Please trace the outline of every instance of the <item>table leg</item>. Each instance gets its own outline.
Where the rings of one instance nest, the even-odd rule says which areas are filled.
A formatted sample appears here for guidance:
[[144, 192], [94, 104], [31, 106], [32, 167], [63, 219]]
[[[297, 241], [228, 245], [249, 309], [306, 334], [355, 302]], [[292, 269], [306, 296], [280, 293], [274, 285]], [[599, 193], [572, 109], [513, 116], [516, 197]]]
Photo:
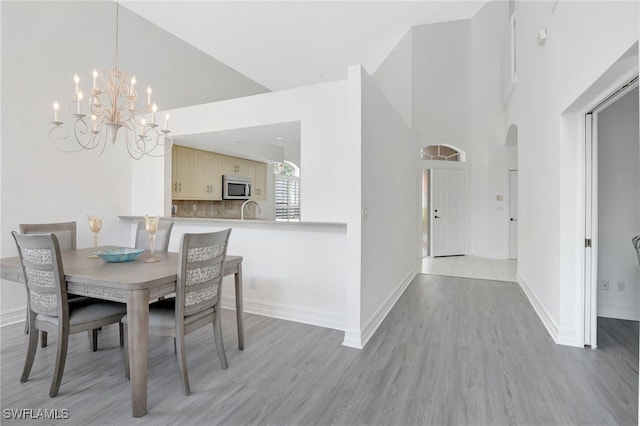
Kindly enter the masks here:
[[127, 303], [128, 327], [128, 343], [130, 370], [132, 413], [133, 417], [140, 417], [147, 414], [147, 391], [148, 357], [149, 303], [149, 289], [134, 291], [128, 292]]
[[238, 344], [240, 350], [244, 350], [244, 336], [243, 313], [243, 307], [242, 284], [242, 261], [238, 265], [238, 269], [234, 276], [235, 278], [235, 288], [236, 310], [237, 322]]

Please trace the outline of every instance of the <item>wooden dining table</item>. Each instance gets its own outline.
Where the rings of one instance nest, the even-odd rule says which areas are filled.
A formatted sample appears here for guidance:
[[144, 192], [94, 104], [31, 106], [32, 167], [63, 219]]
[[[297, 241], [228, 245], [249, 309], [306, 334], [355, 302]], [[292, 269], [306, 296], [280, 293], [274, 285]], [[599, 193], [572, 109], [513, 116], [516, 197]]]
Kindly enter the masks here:
[[[168, 252], [155, 252], [153, 257], [161, 261], [156, 263], [144, 263], [151, 255], [148, 250], [144, 252], [134, 261], [118, 263], [109, 263], [102, 260], [87, 258], [97, 249], [88, 248], [61, 252], [68, 294], [78, 295], [125, 303], [129, 320], [128, 327], [128, 342], [130, 366], [132, 413], [134, 417], [144, 416], [147, 412], [148, 351], [149, 303], [175, 292], [179, 254]], [[239, 349], [244, 349], [244, 331], [242, 315], [242, 256], [226, 255], [224, 276], [234, 274], [238, 341]], [[3, 280], [25, 283], [19, 257], [0, 258], [0, 275]], [[100, 250], [117, 248], [116, 247], [98, 247]]]

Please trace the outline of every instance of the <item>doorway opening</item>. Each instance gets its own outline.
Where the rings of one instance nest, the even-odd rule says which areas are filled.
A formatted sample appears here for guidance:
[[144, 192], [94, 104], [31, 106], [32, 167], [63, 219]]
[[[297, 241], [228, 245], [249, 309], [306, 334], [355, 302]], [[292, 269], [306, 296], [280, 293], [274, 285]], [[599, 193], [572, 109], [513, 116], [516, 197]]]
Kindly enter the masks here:
[[584, 116], [585, 152], [585, 235], [584, 274], [585, 280], [584, 303], [584, 345], [593, 348], [597, 348], [597, 333], [598, 317], [604, 317], [638, 321], [639, 317], [640, 278], [631, 239], [640, 232], [640, 145], [638, 115], [638, 77], [637, 75], [607, 96]]
[[421, 253], [423, 257], [463, 255], [465, 246], [465, 194], [464, 190], [465, 182], [465, 170], [466, 152], [453, 145], [445, 144], [425, 146], [421, 150], [422, 169], [420, 186], [421, 190], [420, 214], [421, 218]]

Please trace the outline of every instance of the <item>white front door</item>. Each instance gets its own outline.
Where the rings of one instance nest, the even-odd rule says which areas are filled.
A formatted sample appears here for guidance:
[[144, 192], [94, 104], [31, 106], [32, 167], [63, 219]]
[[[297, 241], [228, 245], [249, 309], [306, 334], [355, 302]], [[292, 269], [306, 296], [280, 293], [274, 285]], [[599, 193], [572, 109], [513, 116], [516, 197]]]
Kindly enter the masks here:
[[518, 224], [517, 197], [518, 174], [517, 170], [509, 170], [509, 259], [517, 259]]
[[431, 207], [430, 211], [432, 236], [431, 241], [431, 256], [442, 256], [465, 255], [465, 175], [464, 170], [432, 169], [431, 174]]

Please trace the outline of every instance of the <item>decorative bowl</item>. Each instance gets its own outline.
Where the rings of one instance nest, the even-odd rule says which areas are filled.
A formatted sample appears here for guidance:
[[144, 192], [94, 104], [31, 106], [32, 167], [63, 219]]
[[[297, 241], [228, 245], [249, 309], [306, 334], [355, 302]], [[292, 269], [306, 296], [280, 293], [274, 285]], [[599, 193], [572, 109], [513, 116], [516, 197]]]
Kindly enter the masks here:
[[113, 263], [126, 262], [134, 260], [145, 250], [143, 249], [120, 248], [116, 249], [108, 249], [97, 251], [94, 253], [106, 262]]

